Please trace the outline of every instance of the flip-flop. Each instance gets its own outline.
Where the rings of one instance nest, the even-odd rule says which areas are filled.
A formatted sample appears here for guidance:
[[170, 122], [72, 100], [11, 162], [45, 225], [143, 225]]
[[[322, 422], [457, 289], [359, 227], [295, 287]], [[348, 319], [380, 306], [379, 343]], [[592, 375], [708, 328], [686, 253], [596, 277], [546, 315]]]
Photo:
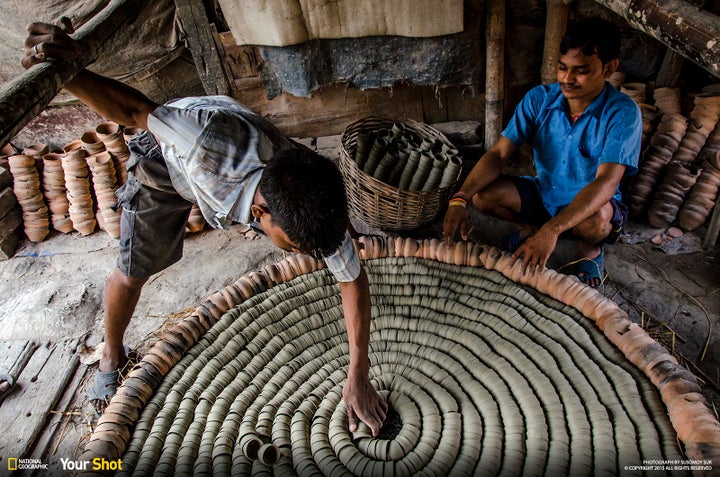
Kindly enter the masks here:
[[0, 382], [6, 382], [10, 385], [6, 389], [0, 392], [0, 402], [2, 402], [6, 397], [8, 395], [13, 391], [15, 385], [15, 381], [12, 375], [8, 374], [0, 374]]
[[602, 247], [599, 256], [593, 259], [585, 257], [579, 259], [573, 268], [573, 274], [583, 283], [593, 288], [598, 288], [603, 282], [605, 278], [604, 263], [604, 247]]
[[499, 248], [508, 252], [513, 253], [526, 241], [527, 237], [521, 237], [519, 229], [511, 234], [505, 237], [500, 243]]

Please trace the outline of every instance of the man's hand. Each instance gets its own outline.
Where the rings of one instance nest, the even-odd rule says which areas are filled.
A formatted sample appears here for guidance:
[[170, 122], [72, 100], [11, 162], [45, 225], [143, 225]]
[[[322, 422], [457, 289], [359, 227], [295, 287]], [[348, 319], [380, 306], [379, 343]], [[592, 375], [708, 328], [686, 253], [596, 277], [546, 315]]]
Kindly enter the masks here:
[[22, 66], [27, 69], [34, 65], [45, 61], [50, 58], [61, 58], [72, 60], [80, 58], [84, 56], [85, 52], [82, 46], [68, 35], [75, 32], [69, 18], [61, 17], [59, 26], [51, 24], [38, 22], [32, 23], [27, 27], [28, 36], [26, 38], [24, 43], [25, 49], [25, 56], [21, 61]]
[[469, 214], [467, 208], [460, 206], [449, 206], [444, 219], [443, 228], [443, 238], [447, 246], [453, 244], [455, 233], [459, 226], [462, 239], [467, 241], [468, 237], [468, 220]]
[[370, 427], [373, 437], [377, 436], [382, 425], [386, 417], [388, 406], [386, 402], [379, 396], [367, 377], [356, 376], [349, 376], [343, 390], [343, 398], [348, 412], [349, 428], [349, 432], [355, 432], [358, 427], [358, 420], [361, 420]]
[[544, 267], [555, 248], [559, 236], [543, 227], [528, 237], [523, 243], [515, 252], [513, 256], [522, 260], [524, 265], [523, 269], [532, 271], [538, 268]]

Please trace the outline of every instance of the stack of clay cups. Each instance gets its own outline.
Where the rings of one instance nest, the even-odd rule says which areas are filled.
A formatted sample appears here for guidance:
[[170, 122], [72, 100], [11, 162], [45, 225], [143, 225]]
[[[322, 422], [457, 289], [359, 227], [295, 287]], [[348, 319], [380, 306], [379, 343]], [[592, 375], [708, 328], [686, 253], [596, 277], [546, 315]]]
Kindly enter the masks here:
[[678, 215], [679, 224], [684, 230], [691, 231], [702, 225], [710, 214], [718, 199], [720, 188], [720, 151], [718, 151], [714, 160], [706, 160], [703, 164], [703, 170], [691, 190]]
[[708, 160], [712, 162], [715, 158], [720, 150], [720, 122], [719, 120], [712, 132], [709, 134], [704, 146], [698, 154], [697, 161], [702, 164], [704, 161]]
[[691, 163], [695, 161], [710, 135], [718, 123], [720, 116], [720, 97], [700, 96], [696, 96], [694, 100], [694, 106], [690, 114], [687, 129], [679, 146], [673, 156], [673, 160], [678, 160]]
[[92, 179], [99, 212], [96, 216], [101, 225], [101, 229], [106, 231], [111, 237], [116, 239], [120, 237], [120, 218], [121, 214], [117, 207], [117, 199], [116, 195], [117, 185], [117, 179], [114, 164], [111, 155], [107, 150], [87, 157], [87, 163], [92, 173]]
[[647, 142], [647, 138], [653, 134], [660, 116], [659, 110], [655, 106], [644, 103], [638, 104], [641, 112], [642, 128], [642, 135], [641, 144], [643, 145], [643, 149]]
[[72, 222], [69, 215], [69, 201], [67, 197], [67, 192], [65, 184], [64, 171], [62, 165], [62, 154], [56, 153], [48, 153], [43, 156], [43, 180], [42, 182], [44, 194], [50, 210], [52, 227], [56, 230], [63, 233], [68, 233], [74, 230]]
[[656, 131], [650, 139], [650, 146], [646, 149], [639, 167], [639, 171], [631, 185], [628, 196], [628, 203], [631, 216], [637, 218], [642, 215], [651, 199], [657, 183], [667, 163], [671, 160], [681, 141], [687, 128], [687, 119], [680, 114], [669, 113], [663, 115]]
[[49, 232], [49, 215], [40, 186], [40, 179], [36, 165], [36, 157], [31, 155], [13, 155], [8, 157], [8, 162], [13, 178], [13, 190], [22, 209], [25, 234], [31, 242], [39, 242], [45, 239]]
[[94, 232], [97, 224], [93, 204], [90, 181], [90, 173], [87, 163], [85, 150], [81, 141], [76, 140], [63, 146], [64, 153], [62, 160], [68, 199], [70, 204], [69, 208], [70, 218], [75, 229], [82, 235], [88, 235]]
[[608, 81], [614, 88], [619, 90], [625, 81], [626, 77], [626, 73], [621, 71], [614, 71], [608, 79]]
[[686, 162], [680, 161], [671, 161], [668, 165], [664, 179], [654, 196], [653, 202], [649, 208], [648, 217], [650, 223], [653, 227], [662, 228], [669, 226], [675, 220], [688, 192], [696, 182], [701, 171], [699, 171]]
[[125, 143], [128, 144], [132, 138], [138, 135], [144, 131], [140, 128], [134, 127], [125, 127], [122, 132]]
[[682, 109], [681, 106], [681, 100], [679, 88], [660, 87], [653, 90], [653, 94], [654, 104], [662, 114], [681, 114]]
[[[658, 227], [665, 226], [674, 221], [682, 205], [689, 190], [696, 182], [702, 165], [696, 162], [699, 153], [704, 146], [709, 135], [717, 125], [720, 118], [720, 102], [718, 97], [708, 96], [696, 96], [685, 133], [677, 149], [673, 155], [672, 164], [682, 163], [685, 167], [674, 167], [668, 172], [659, 188], [649, 212], [652, 224]], [[702, 204], [703, 208], [712, 200], [704, 192], [700, 195], [696, 194], [693, 202], [697, 205]], [[668, 200], [668, 204], [663, 204], [663, 200]]]
[[645, 103], [646, 99], [646, 92], [647, 88], [646, 84], [637, 82], [635, 83], [625, 83], [620, 86], [620, 91], [626, 94], [634, 100], [638, 104]]
[[110, 121], [99, 124], [96, 128], [96, 134], [104, 144], [105, 148], [111, 156], [115, 167], [117, 181], [116, 182], [118, 187], [124, 184], [127, 180], [127, 165], [130, 155], [122, 128], [116, 123]]

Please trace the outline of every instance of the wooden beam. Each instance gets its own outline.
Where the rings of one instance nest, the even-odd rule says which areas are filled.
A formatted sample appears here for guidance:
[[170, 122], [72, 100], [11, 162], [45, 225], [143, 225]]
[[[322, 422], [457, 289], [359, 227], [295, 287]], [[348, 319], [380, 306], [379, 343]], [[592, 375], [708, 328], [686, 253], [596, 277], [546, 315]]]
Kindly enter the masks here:
[[203, 4], [201, 0], [175, 0], [176, 10], [183, 31], [187, 36], [186, 41], [191, 53], [205, 91], [209, 95], [229, 95], [230, 87], [224, 73], [221, 59], [216, 46]]
[[0, 87], [0, 145], [7, 143], [32, 119], [42, 111], [65, 85], [83, 69], [95, 60], [118, 29], [123, 28], [134, 21], [145, 2], [144, 0], [111, 0], [107, 7], [80, 28], [73, 37], [84, 44], [88, 53], [84, 58], [72, 61], [53, 59], [35, 66], [31, 68], [14, 80]]
[[543, 60], [541, 67], [541, 80], [543, 84], [549, 84], [557, 81], [557, 69], [560, 53], [560, 43], [563, 35], [567, 27], [567, 21], [569, 9], [568, 2], [561, 0], [547, 0], [546, 26], [545, 30]]
[[631, 26], [648, 34], [702, 67], [715, 76], [720, 77], [720, 16], [706, 10], [702, 10], [688, 2], [683, 0], [665, 0], [661, 2], [653, 0], [596, 0], [596, 2], [608, 8], [626, 19]]

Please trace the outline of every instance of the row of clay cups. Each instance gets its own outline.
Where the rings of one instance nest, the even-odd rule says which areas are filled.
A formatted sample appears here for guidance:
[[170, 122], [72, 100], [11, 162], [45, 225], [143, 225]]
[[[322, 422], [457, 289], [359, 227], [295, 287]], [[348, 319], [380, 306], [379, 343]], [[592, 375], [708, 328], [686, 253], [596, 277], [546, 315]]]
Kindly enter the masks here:
[[63, 233], [67, 233], [74, 230], [72, 223], [69, 216], [69, 201], [65, 184], [64, 171], [62, 167], [62, 154], [56, 153], [48, 153], [43, 156], [43, 191], [51, 213], [51, 220], [53, 228]]
[[705, 167], [691, 190], [678, 215], [678, 219], [681, 227], [686, 230], [690, 231], [702, 225], [710, 214], [718, 199], [718, 192], [720, 188], [720, 169], [716, 168], [706, 161], [703, 165]]
[[654, 105], [664, 114], [668, 114], [672, 113], [676, 114], [680, 114], [682, 109], [681, 106], [681, 98], [679, 88], [659, 87], [661, 88], [655, 88], [653, 92]]
[[49, 232], [49, 215], [40, 186], [40, 179], [37, 171], [35, 157], [28, 155], [14, 155], [8, 157], [8, 162], [13, 178], [13, 190], [22, 210], [24, 228], [26, 236], [33, 242], [43, 241]]

